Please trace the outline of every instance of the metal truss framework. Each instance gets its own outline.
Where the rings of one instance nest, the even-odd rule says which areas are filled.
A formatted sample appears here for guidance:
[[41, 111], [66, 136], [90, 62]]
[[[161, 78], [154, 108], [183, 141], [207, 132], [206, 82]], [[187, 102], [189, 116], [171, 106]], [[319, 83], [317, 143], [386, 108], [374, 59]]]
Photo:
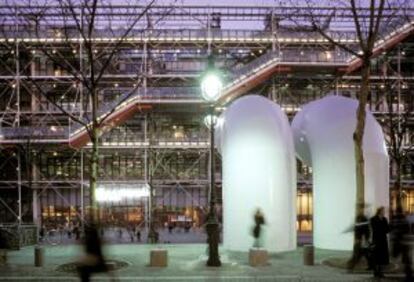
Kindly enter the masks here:
[[[133, 34], [120, 46], [122, 50], [103, 80], [107, 87], [101, 102], [102, 115], [117, 106], [104, 130], [109, 138], [100, 145], [102, 150], [138, 150], [144, 154], [144, 178], [127, 180], [132, 183], [148, 183], [150, 174], [163, 171], [166, 179], [150, 179], [157, 190], [166, 190], [159, 197], [161, 202], [177, 189], [192, 198], [191, 187], [207, 187], [208, 176], [201, 179], [187, 178], [181, 179], [171, 173], [166, 157], [169, 153], [198, 151], [200, 155], [182, 174], [186, 175], [205, 158], [208, 146], [205, 136], [198, 138], [162, 138], [149, 129], [147, 118], [160, 112], [167, 116], [183, 111], [196, 116], [206, 110], [199, 96], [197, 78], [205, 66], [206, 54], [215, 53], [219, 66], [228, 71], [226, 87], [220, 104], [224, 107], [234, 99], [247, 93], [255, 93], [266, 96], [279, 103], [292, 116], [302, 105], [331, 91], [338, 95], [356, 96], [357, 90], [359, 60], [333, 46], [322, 37], [303, 26], [298, 27], [297, 22], [306, 22], [310, 7], [202, 7], [178, 6], [166, 11], [166, 7], [154, 7], [149, 10], [148, 19], [139, 23], [142, 32]], [[73, 122], [56, 104], [75, 116], [87, 120], [91, 105], [84, 94], [84, 90], [74, 77], [50, 65], [45, 55], [45, 50], [58, 57], [72, 56], [74, 68], [86, 68], [83, 47], [84, 42], [78, 34], [69, 40], [58, 35], [62, 22], [53, 7], [47, 10], [44, 21], [45, 27], [53, 22], [53, 28], [44, 28], [45, 33], [37, 36], [24, 31], [28, 23], [27, 16], [40, 7], [0, 6], [0, 15], [4, 17], [0, 47], [2, 54], [13, 63], [0, 60], [0, 99], [5, 102], [0, 112], [0, 143], [5, 151], [13, 150], [15, 154], [2, 159], [4, 166], [13, 159], [17, 174], [14, 180], [0, 180], [1, 188], [13, 187], [18, 193], [18, 209], [0, 198], [0, 203], [15, 216], [20, 225], [23, 216], [22, 197], [22, 185], [33, 190], [33, 205], [37, 205], [37, 199], [50, 189], [67, 205], [70, 201], [59, 192], [62, 187], [80, 189], [82, 202], [79, 217], [84, 218], [84, 202], [87, 195], [87, 186], [83, 170], [88, 139], [84, 129]], [[390, 81], [397, 94], [396, 103], [399, 115], [403, 110], [400, 106], [412, 101], [413, 82], [410, 75], [401, 69], [401, 61], [413, 56], [410, 40], [414, 30], [412, 22], [396, 23], [384, 30], [373, 54], [381, 60], [383, 53], [398, 51], [396, 57], [382, 63], [392, 70], [391, 75], [372, 74], [373, 90], [377, 96], [371, 108], [380, 118], [388, 113], [384, 94], [381, 90], [386, 81]], [[66, 164], [78, 156], [82, 162], [80, 179], [68, 181], [58, 176], [44, 176], [33, 163], [27, 179], [22, 174], [22, 156], [48, 149], [59, 151], [68, 144], [76, 150], [66, 149], [71, 155]], [[352, 31], [352, 16], [347, 9], [334, 9], [320, 6], [314, 14], [323, 19], [331, 19], [332, 30], [331, 35], [352, 48], [356, 48], [355, 35]], [[143, 130], [131, 133], [143, 136], [129, 141], [112, 142], [109, 130], [116, 127], [123, 128], [124, 121], [144, 117]], [[142, 6], [113, 7], [102, 7], [100, 17], [118, 17], [117, 24], [122, 25]], [[97, 54], [105, 53], [105, 48], [114, 42], [115, 34], [106, 34], [103, 23], [94, 39]], [[220, 26], [227, 23], [246, 21], [259, 27], [255, 29], [227, 29]], [[40, 94], [39, 86], [46, 89], [46, 93], [56, 96], [53, 104]], [[308, 172], [299, 176], [301, 185], [310, 188]], [[137, 90], [121, 103], [117, 102], [131, 89]], [[406, 141], [408, 145], [413, 143], [412, 130]], [[404, 12], [410, 20], [413, 11], [409, 9]], [[405, 179], [406, 186], [411, 187], [413, 179]], [[386, 17], [396, 17], [394, 11], [390, 10]], [[347, 28], [341, 30], [334, 27], [340, 23]], [[107, 180], [116, 185], [122, 179]], [[153, 209], [150, 198], [147, 209]]]

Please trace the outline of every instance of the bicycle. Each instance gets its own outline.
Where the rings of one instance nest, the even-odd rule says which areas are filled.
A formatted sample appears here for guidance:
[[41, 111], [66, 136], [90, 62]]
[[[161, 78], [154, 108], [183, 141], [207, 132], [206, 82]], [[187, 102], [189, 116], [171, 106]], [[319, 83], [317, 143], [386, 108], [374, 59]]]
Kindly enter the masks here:
[[61, 230], [52, 228], [46, 232], [45, 237], [43, 240], [44, 241], [51, 245], [58, 245], [62, 243], [63, 235]]

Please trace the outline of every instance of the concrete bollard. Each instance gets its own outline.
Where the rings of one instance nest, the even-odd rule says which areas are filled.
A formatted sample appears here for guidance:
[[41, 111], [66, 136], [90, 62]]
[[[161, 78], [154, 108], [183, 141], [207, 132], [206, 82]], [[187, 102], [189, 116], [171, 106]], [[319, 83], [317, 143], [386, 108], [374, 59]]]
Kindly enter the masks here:
[[166, 267], [168, 264], [168, 253], [166, 249], [154, 249], [150, 251], [150, 266], [153, 267]]
[[268, 252], [264, 249], [257, 248], [253, 248], [249, 250], [249, 265], [254, 267], [259, 266], [264, 266], [268, 264]]
[[7, 264], [8, 260], [7, 259], [7, 250], [3, 249], [0, 249], [0, 265], [4, 265]]
[[36, 246], [35, 249], [35, 266], [38, 267], [42, 267], [44, 264], [44, 248], [40, 246]]
[[303, 248], [303, 261], [304, 265], [314, 265], [314, 246], [312, 245], [304, 245]]

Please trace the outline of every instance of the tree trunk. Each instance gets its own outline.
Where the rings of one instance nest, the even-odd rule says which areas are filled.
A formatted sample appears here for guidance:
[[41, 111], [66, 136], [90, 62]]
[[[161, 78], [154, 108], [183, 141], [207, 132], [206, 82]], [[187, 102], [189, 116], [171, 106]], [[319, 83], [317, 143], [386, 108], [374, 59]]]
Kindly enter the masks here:
[[98, 144], [98, 128], [93, 128], [91, 132], [91, 136], [92, 148], [90, 163], [90, 180], [89, 178], [90, 184], [90, 215], [93, 222], [97, 221], [97, 211], [96, 192], [98, 173], [98, 163], [99, 159]]
[[402, 198], [403, 194], [402, 194], [401, 175], [401, 160], [398, 158], [397, 157], [395, 161], [396, 163], [396, 175], [395, 190], [397, 194], [396, 197], [396, 203], [397, 211], [402, 211], [403, 209], [402, 202]]
[[90, 217], [93, 223], [97, 221], [98, 217], [97, 211], [98, 213], [96, 198], [96, 192], [98, 173], [98, 168], [99, 154], [98, 150], [99, 132], [99, 125], [97, 116], [98, 108], [98, 96], [96, 91], [97, 90], [93, 91], [91, 96], [92, 100], [92, 127], [90, 131], [90, 136], [92, 145], [92, 149], [90, 161], [90, 205]]
[[[356, 115], [357, 119], [356, 129], [353, 136], [354, 142], [354, 152], [356, 163], [356, 200], [355, 219], [355, 223], [358, 223], [358, 218], [364, 216], [365, 190], [365, 179], [363, 147], [363, 139], [365, 127], [366, 111], [366, 105], [369, 88], [370, 64], [370, 60], [364, 57], [363, 65], [361, 70], [362, 72], [362, 78], [361, 87], [358, 98], [359, 102]], [[362, 242], [357, 235], [357, 228], [354, 228], [354, 239], [353, 258], [357, 256], [357, 250], [360, 250]]]
[[153, 186], [153, 161], [151, 157], [150, 156], [149, 161], [148, 177], [149, 193], [149, 197], [148, 201], [149, 209], [149, 222], [148, 227], [149, 225], [148, 236], [148, 243], [149, 243], [153, 244], [158, 243], [158, 237], [156, 228], [155, 217], [154, 219], [155, 213], [155, 207], [154, 209], [155, 203], [154, 199], [155, 197], [155, 190]]
[[356, 215], [363, 215], [364, 211], [365, 195], [365, 179], [364, 166], [363, 143], [363, 138], [365, 129], [366, 111], [367, 95], [368, 97], [369, 89], [370, 63], [369, 57], [363, 57], [362, 74], [362, 81], [358, 99], [359, 103], [357, 110], [357, 120], [356, 129], [354, 133], [354, 151], [356, 163]]

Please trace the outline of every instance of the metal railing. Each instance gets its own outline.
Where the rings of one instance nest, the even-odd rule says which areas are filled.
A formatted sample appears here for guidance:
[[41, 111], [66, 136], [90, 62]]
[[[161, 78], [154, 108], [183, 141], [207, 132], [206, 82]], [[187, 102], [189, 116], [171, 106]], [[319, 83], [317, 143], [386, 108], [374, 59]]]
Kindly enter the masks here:
[[265, 67], [272, 65], [276, 65], [280, 63], [308, 63], [345, 64], [350, 57], [349, 53], [342, 51], [328, 51], [320, 50], [319, 52], [311, 51], [303, 51], [298, 54], [297, 50], [284, 50], [282, 51], [270, 51], [247, 64], [235, 69], [228, 77], [229, 82], [227, 86], [228, 87], [232, 86], [255, 74], [256, 72]]
[[51, 139], [49, 138], [58, 139], [67, 139], [69, 135], [68, 127], [55, 126], [45, 127], [0, 127], [0, 141], [3, 139], [26, 139], [29, 143], [31, 139]]
[[[126, 106], [141, 100], [159, 100], [168, 99], [183, 100], [192, 98], [196, 98], [200, 97], [198, 88], [194, 87], [151, 87], [147, 88], [139, 88], [132, 92], [131, 91], [127, 91], [119, 96], [116, 100], [101, 104], [98, 112], [98, 116], [102, 118], [106, 118], [110, 114], [117, 111]], [[81, 123], [76, 123], [71, 126], [70, 132], [73, 133], [79, 131], [80, 128], [85, 127]], [[92, 118], [91, 113], [85, 115], [83, 122], [89, 124]]]
[[[323, 42], [324, 38], [317, 32], [303, 31], [296, 31], [293, 26], [291, 29], [281, 27], [280, 29], [273, 32], [269, 30], [244, 30], [214, 29], [210, 30], [204, 29], [155, 29], [151, 30], [135, 29], [131, 30], [126, 38], [127, 42], [132, 40], [135, 41], [197, 41], [210, 39], [214, 41], [235, 41], [270, 42], [274, 40], [277, 42]], [[13, 30], [2, 31], [0, 38], [13, 39], [25, 42], [32, 42], [41, 41], [53, 43], [54, 42], [76, 42], [80, 39], [78, 30], [69, 30], [65, 28], [66, 33], [56, 33], [56, 27], [42, 27], [38, 30], [27, 28], [21, 29], [17, 31]], [[95, 29], [93, 38], [99, 41], [118, 42], [120, 37], [124, 37], [125, 30], [121, 29]], [[340, 40], [344, 42], [352, 42], [356, 40], [356, 33], [352, 31], [343, 31], [329, 31], [329, 35], [336, 40]]]

